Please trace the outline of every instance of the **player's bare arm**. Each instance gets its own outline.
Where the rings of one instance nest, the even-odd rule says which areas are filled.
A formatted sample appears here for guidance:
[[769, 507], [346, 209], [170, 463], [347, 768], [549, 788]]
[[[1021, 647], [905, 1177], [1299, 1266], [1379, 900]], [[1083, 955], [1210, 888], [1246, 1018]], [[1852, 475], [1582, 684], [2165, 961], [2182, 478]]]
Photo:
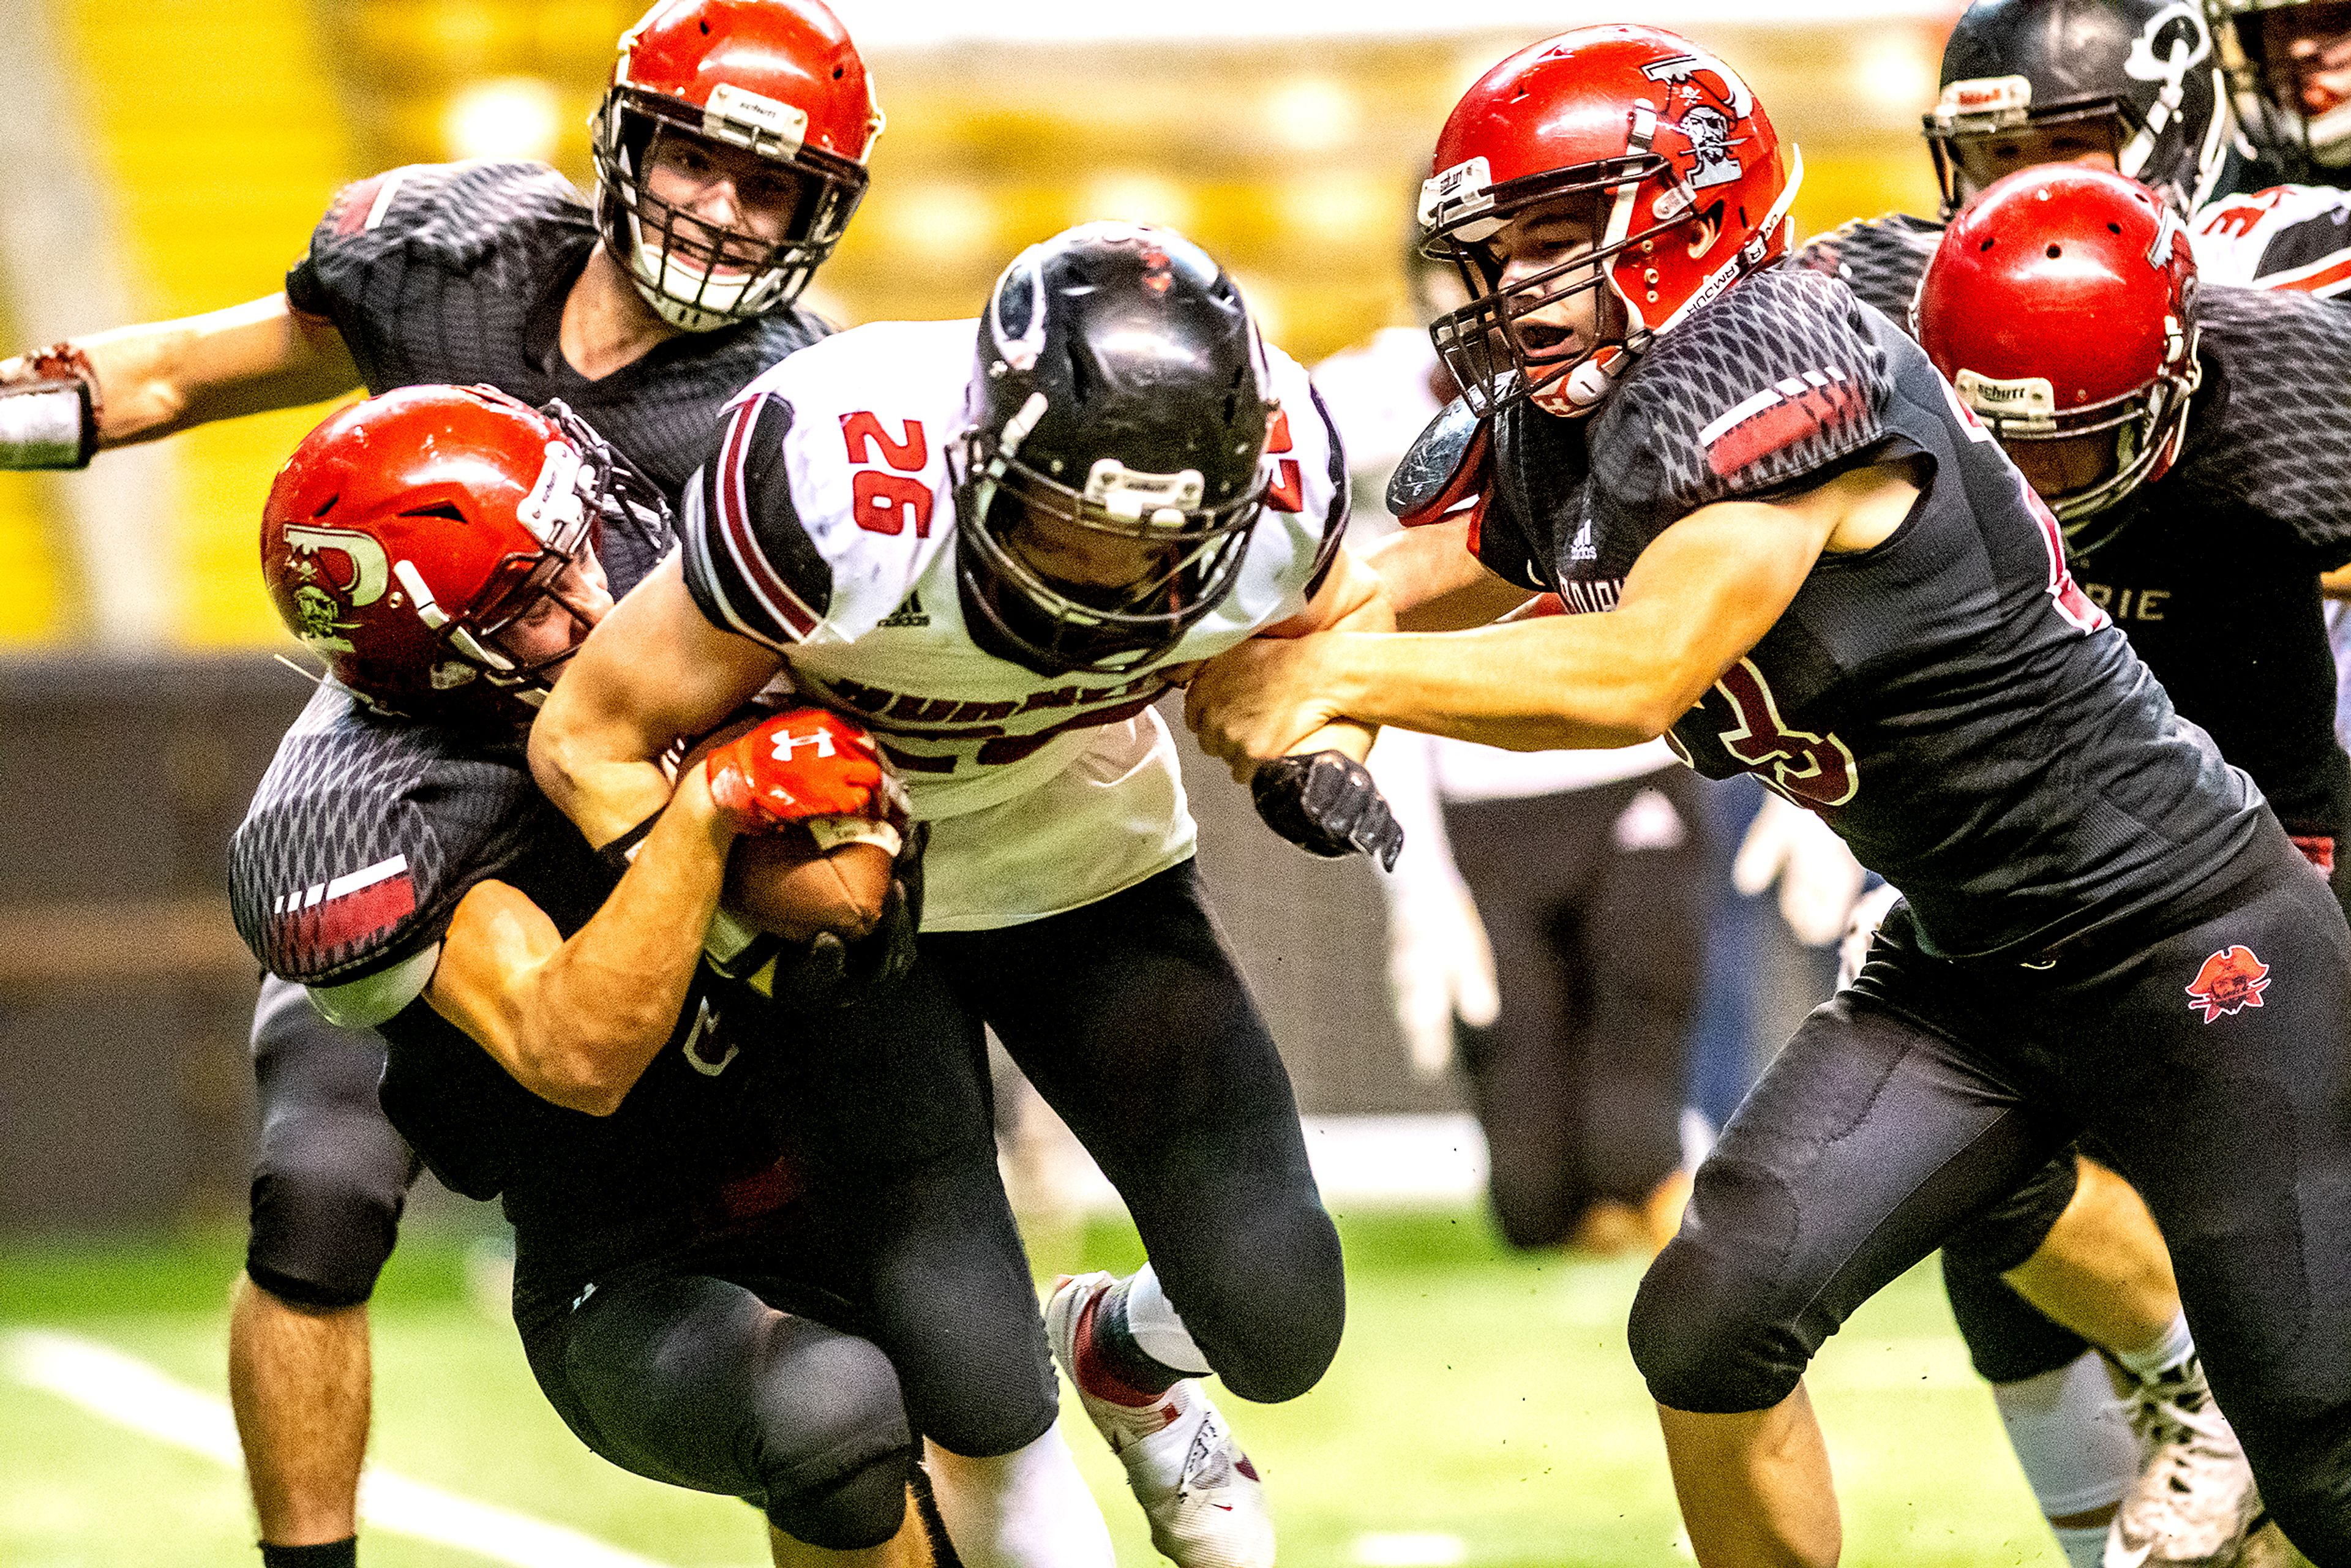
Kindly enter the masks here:
[[1703, 507], [1662, 532], [1635, 562], [1617, 607], [1607, 613], [1541, 619], [1458, 632], [1369, 635], [1334, 631], [1284, 643], [1253, 640], [1205, 667], [1191, 687], [1186, 716], [1207, 749], [1237, 766], [1284, 754], [1303, 736], [1343, 716], [1523, 750], [1628, 746], [1658, 737], [1779, 620], [1823, 551], [1865, 549], [1890, 536], [1919, 492], [1906, 466], [1880, 465], [1849, 472], [1783, 501], [1725, 501]]
[[[1339, 551], [1329, 572], [1303, 612], [1259, 633], [1263, 637], [1294, 639], [1324, 632], [1378, 632], [1395, 631], [1396, 617], [1388, 604], [1380, 575], [1347, 550]], [[1338, 721], [1322, 727], [1288, 748], [1289, 755], [1334, 749], [1358, 764], [1365, 760], [1376, 737], [1376, 727], [1351, 721]]]
[[1456, 518], [1413, 528], [1381, 541], [1364, 554], [1364, 562], [1379, 575], [1399, 630], [1422, 632], [1455, 631], [1487, 625], [1525, 604], [1533, 596], [1528, 590], [1508, 581], [1483, 566], [1471, 549], [1468, 514]]
[[[362, 379], [340, 333], [330, 321], [296, 310], [281, 293], [197, 316], [114, 329], [69, 340], [92, 380], [97, 445], [101, 449], [151, 440], [216, 420], [321, 401], [356, 388]], [[0, 386], [23, 378], [35, 369], [29, 353], [0, 362]]]
[[679, 737], [698, 735], [716, 727], [769, 681], [782, 665], [776, 653], [754, 642], [715, 628], [695, 605], [684, 583], [680, 560], [674, 554], [618, 604], [583, 644], [532, 727], [528, 750], [532, 771], [543, 792], [598, 846], [615, 841], [662, 809], [670, 798], [671, 783], [656, 760]]
[[714, 803], [704, 767], [689, 771], [609, 900], [569, 941], [529, 897], [506, 883], [486, 880], [467, 893], [455, 912], [424, 1000], [484, 1048], [521, 1084], [552, 1103], [594, 1115], [611, 1114], [674, 1032], [719, 894], [738, 819]]

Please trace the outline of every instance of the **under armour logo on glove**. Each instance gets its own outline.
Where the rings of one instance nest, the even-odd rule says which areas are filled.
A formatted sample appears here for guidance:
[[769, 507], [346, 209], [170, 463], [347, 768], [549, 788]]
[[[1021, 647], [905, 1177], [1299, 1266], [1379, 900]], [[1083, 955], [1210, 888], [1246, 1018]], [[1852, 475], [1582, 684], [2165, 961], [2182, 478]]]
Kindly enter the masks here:
[[1384, 870], [1393, 868], [1405, 837], [1367, 768], [1337, 751], [1326, 750], [1307, 755], [1284, 757], [1259, 764], [1251, 779], [1252, 795], [1259, 815], [1277, 833], [1315, 855], [1334, 858], [1358, 852], [1373, 856]]
[[820, 708], [799, 707], [778, 715], [709, 753], [706, 764], [712, 799], [721, 809], [758, 826], [776, 827], [821, 816], [880, 815], [884, 774], [874, 742], [860, 726], [838, 715]]

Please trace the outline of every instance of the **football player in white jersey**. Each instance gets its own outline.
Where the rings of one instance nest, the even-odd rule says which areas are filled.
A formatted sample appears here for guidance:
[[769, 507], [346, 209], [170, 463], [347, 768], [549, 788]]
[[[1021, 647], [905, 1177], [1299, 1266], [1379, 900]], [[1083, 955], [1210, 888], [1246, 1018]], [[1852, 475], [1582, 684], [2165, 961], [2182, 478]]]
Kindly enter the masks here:
[[[778, 675], [869, 725], [908, 779], [916, 815], [931, 823], [922, 957], [947, 981], [936, 1030], [977, 1057], [984, 1021], [1092, 1153], [1132, 1210], [1153, 1260], [1132, 1277], [1065, 1280], [1046, 1310], [1050, 1344], [1126, 1469], [1161, 1551], [1180, 1564], [1237, 1568], [1273, 1562], [1273, 1534], [1255, 1472], [1196, 1382], [1212, 1370], [1245, 1399], [1286, 1400], [1313, 1385], [1335, 1352], [1344, 1313], [1339, 1244], [1311, 1179], [1287, 1072], [1202, 900], [1171, 738], [1152, 705], [1196, 663], [1257, 634], [1392, 624], [1373, 579], [1338, 548], [1347, 514], [1343, 456], [1301, 366], [1263, 344], [1237, 289], [1211, 257], [1167, 229], [1092, 224], [1024, 251], [998, 280], [982, 321], [867, 325], [789, 358], [739, 392], [684, 507], [682, 549], [591, 638], [532, 735], [533, 769], [593, 844], [614, 842], [661, 809], [669, 787], [651, 760], [677, 737], [709, 728]], [[1393, 856], [1399, 836], [1361, 763], [1370, 732], [1345, 725], [1312, 736], [1253, 779], [1259, 810], [1276, 830], [1316, 853]]]

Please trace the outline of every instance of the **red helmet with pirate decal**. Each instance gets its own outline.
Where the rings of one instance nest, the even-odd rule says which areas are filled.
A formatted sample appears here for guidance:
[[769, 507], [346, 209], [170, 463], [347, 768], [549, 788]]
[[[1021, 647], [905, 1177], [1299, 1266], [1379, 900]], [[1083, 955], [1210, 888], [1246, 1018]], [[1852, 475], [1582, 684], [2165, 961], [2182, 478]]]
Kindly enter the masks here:
[[[1953, 221], [1939, 245], [1914, 305], [1914, 332], [1939, 371], [2035, 481], [2077, 552], [2096, 548], [2123, 520], [2110, 509], [2138, 486], [2161, 477], [2178, 455], [2199, 375], [2194, 304], [2198, 275], [2187, 235], [2174, 209], [2149, 188], [2111, 172], [2059, 163], [2022, 170], [1991, 184]], [[2060, 466], [2082, 471], [2059, 486], [2053, 479]], [[2044, 443], [2076, 442], [2071, 454]]]
[[286, 626], [329, 664], [334, 677], [375, 707], [439, 720], [527, 717], [578, 637], [538, 659], [516, 658], [500, 646], [502, 635], [548, 598], [584, 619], [558, 591], [566, 567], [593, 563], [594, 533], [617, 475], [604, 445], [557, 403], [550, 416], [486, 387], [420, 386], [396, 390], [340, 410], [309, 434], [277, 474], [264, 509], [260, 546], [266, 588]]
[[[1473, 299], [1432, 325], [1437, 346], [1477, 413], [1529, 396], [1549, 413], [1589, 413], [1650, 340], [1742, 277], [1784, 256], [1791, 238], [1788, 211], [1802, 178], [1801, 155], [1782, 141], [1744, 81], [1719, 59], [1662, 28], [1605, 25], [1570, 31], [1517, 53], [1489, 70], [1458, 103], [1442, 131], [1418, 210], [1426, 252], [1458, 264]], [[1598, 244], [1534, 275], [1508, 282], [1486, 242], [1524, 210], [1580, 195], [1592, 200]], [[1544, 353], [1522, 330], [1531, 318], [1583, 291], [1599, 291], [1599, 340], [1573, 355]]]
[[[864, 162], [883, 124], [862, 58], [844, 29], [820, 0], [660, 0], [621, 40], [613, 77], [591, 125], [599, 224], [607, 246], [663, 318], [687, 330], [708, 330], [769, 312], [793, 300], [839, 242], [869, 183]], [[677, 134], [746, 150], [797, 182], [797, 200], [783, 239], [774, 243], [741, 228], [707, 223], [656, 197], [645, 188], [644, 167], [658, 137]]]

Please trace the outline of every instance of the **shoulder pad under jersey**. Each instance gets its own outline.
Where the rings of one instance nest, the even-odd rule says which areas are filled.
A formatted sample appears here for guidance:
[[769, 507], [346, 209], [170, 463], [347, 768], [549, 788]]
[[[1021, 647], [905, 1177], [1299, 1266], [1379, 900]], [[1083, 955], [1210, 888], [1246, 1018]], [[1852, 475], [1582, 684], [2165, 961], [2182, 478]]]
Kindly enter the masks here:
[[540, 162], [471, 161], [455, 163], [406, 165], [357, 182], [340, 192], [313, 233], [308, 252], [288, 275], [287, 291], [293, 306], [314, 315], [333, 315], [368, 266], [399, 252], [463, 272], [476, 265], [502, 242], [535, 223], [593, 231], [592, 214], [576, 189], [558, 172]]
[[1851, 221], [1806, 243], [1792, 259], [1797, 267], [1825, 274], [1845, 283], [1855, 294], [1907, 331], [1918, 287], [1939, 245], [1943, 230], [1941, 224], [1903, 214], [1889, 214], [1872, 219]]
[[1618, 508], [1664, 526], [1713, 501], [1785, 491], [1878, 442], [1892, 383], [1886, 356], [1873, 333], [1864, 307], [1843, 283], [1813, 272], [1781, 267], [1746, 279], [1659, 338], [1597, 414], [1590, 444], [1593, 485]]
[[1465, 399], [1457, 399], [1443, 409], [1421, 433], [1390, 477], [1386, 498], [1389, 509], [1407, 528], [1435, 521], [1484, 490], [1490, 441], [1485, 422], [1471, 413]]
[[509, 867], [553, 821], [525, 765], [518, 737], [503, 748], [469, 747], [449, 729], [375, 716], [341, 687], [328, 682], [285, 737], [231, 842], [231, 904], [237, 931], [264, 967], [289, 981], [315, 988], [339, 986], [398, 967], [439, 940], [457, 903], [473, 885]]
[[688, 487], [678, 521], [687, 585], [712, 624], [781, 650], [799, 643], [853, 640], [895, 612], [937, 550], [951, 538], [953, 506], [946, 450], [960, 429], [965, 392], [975, 363], [976, 322], [877, 322], [829, 337], [784, 359], [737, 392], [722, 415], [717, 448]]
[[2287, 526], [2314, 552], [2317, 570], [2332, 570], [2351, 560], [2351, 308], [2301, 294], [2221, 287], [2202, 291], [2197, 308], [2204, 379], [2177, 473], [2183, 494], [2225, 510], [2250, 511]]
[[2199, 212], [2190, 226], [2190, 240], [2202, 284], [2288, 290], [2329, 298], [2351, 287], [2351, 193], [2323, 186], [2282, 185], [2216, 202]]

